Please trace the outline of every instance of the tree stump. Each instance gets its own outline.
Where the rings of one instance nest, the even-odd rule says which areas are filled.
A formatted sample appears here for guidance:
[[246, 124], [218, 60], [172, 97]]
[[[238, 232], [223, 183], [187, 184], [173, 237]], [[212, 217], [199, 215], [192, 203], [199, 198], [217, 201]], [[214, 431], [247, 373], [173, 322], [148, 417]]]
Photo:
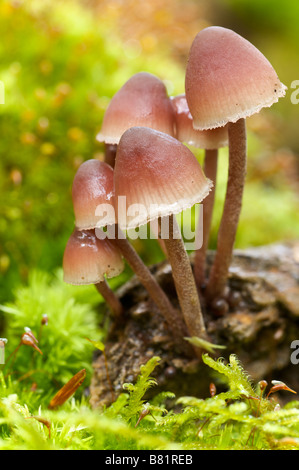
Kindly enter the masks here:
[[[216, 317], [209, 309], [204, 309], [204, 317], [208, 335], [213, 343], [225, 346], [219, 355], [227, 360], [230, 354], [236, 354], [246, 371], [254, 382], [264, 379], [270, 382], [272, 379], [285, 381], [288, 386], [299, 392], [299, 366], [292, 359], [292, 342], [299, 339], [299, 242], [284, 243], [243, 250], [235, 250], [230, 269], [228, 287], [229, 310], [225, 315]], [[154, 374], [158, 385], [153, 390], [155, 394], [163, 390], [173, 392], [177, 397], [186, 395], [204, 398], [209, 396], [209, 384], [212, 382], [221, 387], [221, 382], [199, 358], [185, 356], [174, 343], [162, 317], [135, 276], [117, 291], [125, 309], [125, 315], [122, 323], [112, 323], [106, 341], [105, 356], [99, 352], [94, 356], [93, 367], [94, 371], [90, 388], [90, 403], [95, 408], [109, 405], [122, 390], [123, 383], [134, 382], [140, 371], [140, 365], [145, 363], [153, 356], [159, 356], [161, 361]], [[150, 268], [152, 272], [175, 306], [179, 309], [169, 263], [165, 261]], [[211, 266], [214, 253], [209, 251], [207, 266]]]

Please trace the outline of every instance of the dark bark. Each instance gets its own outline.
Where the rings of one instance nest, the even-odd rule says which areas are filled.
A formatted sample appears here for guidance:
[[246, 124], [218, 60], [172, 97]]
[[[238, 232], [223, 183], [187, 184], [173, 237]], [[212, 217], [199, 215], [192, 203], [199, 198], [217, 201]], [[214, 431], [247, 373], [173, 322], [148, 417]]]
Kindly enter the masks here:
[[[299, 242], [288, 244], [279, 244], [240, 251], [235, 251], [230, 268], [226, 298], [229, 300], [229, 310], [225, 315], [216, 317], [210, 310], [203, 309], [207, 331], [211, 341], [226, 347], [220, 354], [227, 359], [231, 353], [236, 354], [254, 382], [261, 380], [282, 380], [299, 392], [299, 365], [291, 363], [291, 342], [299, 338]], [[154, 373], [159, 385], [151, 390], [154, 394], [162, 390], [172, 391], [176, 396], [191, 395], [203, 398], [209, 395], [209, 384], [216, 379], [208, 367], [194, 356], [194, 360], [186, 357], [175, 343], [163, 319], [135, 277], [119, 290], [118, 294], [125, 308], [125, 322], [119, 326], [112, 322], [106, 345], [106, 354], [109, 370], [109, 374], [115, 396], [122, 391], [122, 384], [126, 382], [134, 382], [142, 364], [154, 355], [161, 357], [161, 363]], [[100, 354], [94, 358], [93, 366], [94, 372], [90, 389], [92, 406], [96, 407], [109, 404], [111, 400], [111, 388], [107, 380], [104, 357]], [[165, 262], [150, 269], [177, 308], [178, 304], [169, 264]], [[208, 253], [208, 268], [212, 263], [214, 253]]]

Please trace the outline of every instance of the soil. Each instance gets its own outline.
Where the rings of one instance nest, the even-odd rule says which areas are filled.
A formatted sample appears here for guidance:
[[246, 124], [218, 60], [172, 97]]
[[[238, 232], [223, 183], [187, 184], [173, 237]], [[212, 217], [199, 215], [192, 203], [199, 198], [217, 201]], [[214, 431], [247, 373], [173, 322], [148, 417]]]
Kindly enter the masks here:
[[[299, 362], [297, 365], [296, 348], [299, 349], [299, 241], [285, 244], [277, 244], [244, 250], [235, 250], [231, 264], [226, 299], [229, 307], [226, 312], [203, 307], [206, 329], [212, 343], [225, 346], [219, 354], [227, 360], [230, 354], [236, 354], [246, 371], [255, 383], [260, 380], [281, 380], [299, 393]], [[204, 398], [209, 396], [209, 386], [212, 381], [216, 386], [217, 392], [224, 386], [220, 379], [196, 355], [187, 357], [174, 342], [161, 315], [137, 279], [133, 277], [130, 281], [120, 288], [117, 293], [125, 308], [125, 315], [121, 322], [112, 322], [106, 342], [105, 355], [101, 353], [96, 354], [93, 363], [94, 372], [90, 387], [91, 405], [95, 408], [109, 405], [123, 389], [123, 383], [134, 382], [140, 371], [140, 366], [146, 362], [153, 356], [159, 356], [161, 360], [153, 375], [159, 384], [152, 390], [155, 394], [163, 390], [173, 392], [177, 397], [186, 395]], [[160, 264], [150, 267], [152, 272], [175, 306], [179, 309], [172, 277], [171, 268], [166, 260]], [[211, 264], [214, 252], [208, 252], [208, 269]], [[293, 348], [291, 343], [297, 340], [298, 345]], [[298, 395], [292, 395], [292, 399]]]

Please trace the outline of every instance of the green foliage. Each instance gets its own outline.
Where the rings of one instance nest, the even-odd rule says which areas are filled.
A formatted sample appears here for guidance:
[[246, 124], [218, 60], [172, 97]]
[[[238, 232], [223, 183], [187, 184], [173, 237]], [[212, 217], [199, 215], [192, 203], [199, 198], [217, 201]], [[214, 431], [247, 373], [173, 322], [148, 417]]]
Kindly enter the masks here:
[[159, 363], [159, 357], [154, 357], [149, 360], [147, 364], [141, 367], [139, 376], [135, 385], [128, 383], [123, 385], [123, 388], [129, 392], [128, 402], [124, 409], [122, 413], [123, 417], [127, 422], [131, 422], [132, 418], [137, 417], [142, 410], [144, 403], [143, 398], [145, 394], [148, 389], [156, 384], [156, 380], [150, 377], [150, 375]]
[[[19, 396], [20, 384], [12, 381], [11, 377], [4, 379], [0, 373], [0, 449], [24, 449], [45, 450], [72, 449], [79, 450], [108, 449], [113, 450], [178, 449], [189, 450], [212, 449], [241, 449], [260, 450], [283, 449], [299, 449], [299, 410], [298, 402], [290, 402], [283, 409], [265, 394], [258, 385], [254, 386], [236, 357], [231, 355], [227, 364], [221, 359], [215, 360], [204, 354], [203, 359], [206, 365], [225, 378], [228, 389], [209, 398], [181, 397], [175, 401], [173, 393], [167, 392], [157, 395], [149, 402], [144, 401], [145, 393], [157, 383], [151, 376], [160, 361], [158, 357], [153, 357], [141, 367], [140, 372], [135, 384], [124, 384], [124, 392], [105, 410], [92, 410], [84, 398], [70, 400], [56, 411], [50, 411], [44, 406], [37, 403], [28, 406], [24, 400], [25, 396]], [[168, 411], [164, 404], [169, 399], [174, 405]]]
[[[299, 448], [299, 402], [290, 402], [282, 409], [272, 398], [273, 394], [252, 382], [236, 356], [230, 355], [228, 363], [223, 359], [214, 360], [210, 354], [203, 354], [203, 362], [226, 390], [205, 399], [189, 396], [176, 398], [171, 391], [153, 394], [157, 382], [153, 375], [160, 364], [160, 359], [154, 356], [141, 366], [136, 382], [123, 384], [123, 390], [111, 405], [104, 409], [92, 410], [85, 394], [90, 379], [93, 349], [99, 349], [105, 354], [105, 318], [102, 300], [93, 286], [79, 288], [65, 285], [60, 271], [54, 276], [36, 271], [30, 276], [28, 285], [16, 289], [14, 301], [1, 306], [1, 310], [5, 312], [6, 360], [0, 375], [0, 449], [126, 449], [254, 449]], [[55, 410], [47, 409], [50, 401], [60, 388], [84, 366], [87, 371], [87, 377], [72, 397]], [[22, 344], [15, 355], [9, 357], [18, 346], [25, 327], [29, 328], [37, 339], [42, 355], [29, 345]], [[270, 390], [281, 388], [285, 394], [289, 388], [276, 382]], [[46, 312], [48, 324], [41, 326], [41, 320]], [[149, 400], [146, 393], [151, 389], [153, 399]]]
[[225, 349], [225, 346], [221, 345], [214, 344], [208, 341], [198, 337], [187, 337], [184, 339], [194, 346], [206, 351], [211, 352], [209, 353], [214, 353], [216, 349]]
[[211, 357], [206, 354], [202, 356], [204, 363], [219, 373], [224, 375], [225, 379], [226, 379], [229, 390], [228, 394], [226, 394], [226, 398], [239, 398], [241, 395], [246, 397], [251, 396], [255, 393], [254, 392], [248, 377], [237, 358], [233, 355], [230, 356], [230, 360], [229, 364], [225, 364], [222, 358], [215, 362]]
[[[15, 357], [8, 361], [5, 367], [7, 369], [11, 367], [20, 376], [29, 374], [32, 379], [36, 380], [41, 389], [48, 390], [69, 380], [74, 373], [83, 368], [87, 369], [89, 374], [91, 370], [92, 346], [85, 338], [100, 334], [96, 322], [102, 318], [100, 307], [101, 298], [93, 286], [80, 289], [65, 285], [62, 280], [62, 274], [60, 270], [55, 277], [42, 272], [34, 272], [30, 275], [28, 285], [17, 289], [14, 301], [0, 306], [0, 310], [5, 313], [7, 337], [6, 358], [10, 356], [18, 345], [25, 328], [29, 328], [38, 340], [38, 346], [42, 352], [42, 355], [29, 346], [22, 345]], [[45, 314], [47, 318], [47, 324], [41, 325]], [[96, 311], [96, 304], [92, 304], [93, 300], [99, 304]]]
[[231, 355], [227, 365], [222, 358], [216, 361], [207, 355], [203, 355], [203, 360], [207, 365], [223, 376], [227, 384], [228, 390], [205, 400], [192, 397], [182, 397], [176, 401], [182, 408], [180, 413], [169, 413], [159, 424], [177, 441], [183, 444], [185, 448], [200, 449], [242, 449], [246, 448], [255, 450], [281, 448], [299, 448], [299, 416], [297, 403], [283, 409], [274, 401], [263, 395], [259, 384], [254, 387], [235, 355]]

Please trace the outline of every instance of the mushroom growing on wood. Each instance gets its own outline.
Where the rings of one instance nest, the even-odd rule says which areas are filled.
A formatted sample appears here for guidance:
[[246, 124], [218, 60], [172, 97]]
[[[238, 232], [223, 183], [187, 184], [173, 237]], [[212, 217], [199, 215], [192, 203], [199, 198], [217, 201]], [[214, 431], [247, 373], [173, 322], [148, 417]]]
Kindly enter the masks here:
[[106, 302], [115, 316], [120, 317], [124, 311], [121, 303], [118, 298], [108, 284], [105, 278], [112, 278], [121, 274], [124, 268], [124, 264], [119, 250], [107, 239], [99, 240], [96, 236], [94, 230], [74, 230], [66, 245], [63, 258], [63, 262], [64, 282], [74, 285], [89, 285], [93, 283]]
[[209, 194], [201, 204], [203, 213], [202, 224], [198, 223], [197, 232], [202, 231], [202, 246], [196, 250], [194, 260], [194, 276], [198, 289], [202, 289], [205, 285], [206, 281], [206, 254], [209, 240], [212, 218], [214, 204], [216, 184], [218, 160], [218, 149], [228, 145], [228, 135], [227, 126], [211, 129], [201, 131], [193, 128], [193, 119], [189, 109], [185, 94], [181, 94], [171, 98], [175, 114], [176, 130], [176, 138], [180, 141], [192, 146], [206, 150], [205, 151], [204, 165], [203, 169], [206, 177], [213, 182], [213, 187]]
[[159, 130], [168, 134], [174, 135], [174, 119], [172, 107], [164, 83], [159, 78], [152, 74], [147, 72], [139, 72], [132, 76], [118, 91], [112, 98], [104, 115], [103, 121], [101, 129], [95, 138], [100, 142], [104, 142], [106, 146], [105, 159], [113, 168], [116, 149], [121, 136], [128, 128], [135, 126], [144, 126]]
[[[205, 176], [198, 162], [190, 150], [175, 138], [164, 133], [144, 127], [132, 127], [123, 134], [118, 146], [114, 175], [115, 200], [117, 221], [122, 229], [136, 228], [158, 218], [168, 221], [169, 233], [164, 239], [169, 261], [172, 267], [173, 276], [182, 312], [190, 335], [203, 337], [205, 333], [205, 328], [197, 291], [189, 259], [185, 249], [175, 215], [201, 201], [207, 196], [211, 189], [212, 184]], [[120, 210], [119, 203], [120, 197], [126, 197], [126, 208], [139, 208], [138, 213], [130, 214], [129, 210], [124, 212]]]
[[[102, 161], [92, 159], [85, 162], [80, 166], [74, 178], [72, 193], [76, 227], [80, 230], [84, 229], [82, 222], [82, 213], [84, 213], [84, 220], [89, 227], [95, 228], [95, 235], [102, 239], [109, 238], [109, 242], [118, 249], [149, 294], [168, 324], [178, 343], [184, 343], [182, 347], [190, 352], [190, 348], [183, 339], [186, 327], [178, 312], [173, 306], [163, 290], [123, 233], [119, 229], [115, 216], [113, 183], [114, 171], [111, 166]], [[106, 233], [101, 229], [107, 229]], [[100, 219], [99, 215], [104, 215]]]
[[248, 41], [233, 31], [222, 27], [213, 26], [204, 29], [198, 33], [193, 42], [190, 51], [186, 70], [185, 87], [186, 98], [193, 118], [193, 125], [195, 129], [206, 130], [228, 125], [229, 143], [229, 170], [226, 197], [222, 218], [218, 234], [217, 248], [206, 291], [207, 298], [211, 301], [222, 296], [227, 282], [228, 272], [232, 254], [241, 208], [246, 171], [246, 132], [245, 119], [265, 107], [269, 107], [285, 94], [286, 87], [281, 83], [275, 71], [270, 63], [259, 50]]

